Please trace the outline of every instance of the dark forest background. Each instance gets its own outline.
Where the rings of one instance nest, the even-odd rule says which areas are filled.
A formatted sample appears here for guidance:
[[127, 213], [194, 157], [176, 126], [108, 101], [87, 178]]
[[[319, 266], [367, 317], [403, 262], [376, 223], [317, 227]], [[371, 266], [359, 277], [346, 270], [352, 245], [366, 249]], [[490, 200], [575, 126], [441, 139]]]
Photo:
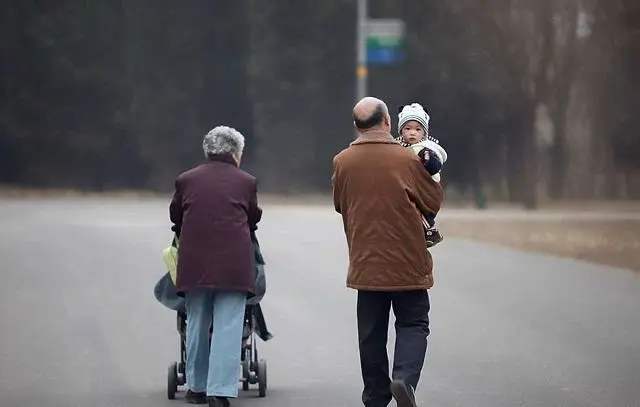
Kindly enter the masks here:
[[[3, 1], [1, 21], [0, 183], [33, 187], [79, 188], [88, 190], [137, 189], [170, 190], [176, 174], [201, 160], [201, 139], [208, 130], [221, 123], [236, 127], [248, 138], [243, 166], [259, 178], [261, 191], [288, 193], [324, 192], [330, 189], [331, 158], [353, 138], [351, 115], [355, 91], [356, 0], [298, 1], [167, 1], [43, 1]], [[393, 112], [398, 104], [417, 101], [425, 105], [432, 117], [432, 132], [450, 152], [444, 178], [451, 197], [516, 201], [532, 207], [548, 199], [640, 199], [640, 3], [634, 0], [449, 0], [445, 1], [369, 0], [370, 18], [401, 18], [407, 23], [407, 60], [395, 66], [370, 67], [369, 94], [385, 99]]]

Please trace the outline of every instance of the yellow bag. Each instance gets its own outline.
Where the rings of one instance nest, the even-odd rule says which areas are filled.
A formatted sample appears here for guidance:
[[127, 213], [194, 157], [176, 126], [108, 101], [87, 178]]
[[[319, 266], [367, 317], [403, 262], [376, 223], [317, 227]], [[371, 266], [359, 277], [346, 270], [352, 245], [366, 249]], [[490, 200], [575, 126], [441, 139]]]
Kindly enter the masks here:
[[174, 236], [172, 243], [166, 248], [162, 251], [162, 257], [166, 267], [175, 286], [177, 277], [178, 242], [178, 238]]

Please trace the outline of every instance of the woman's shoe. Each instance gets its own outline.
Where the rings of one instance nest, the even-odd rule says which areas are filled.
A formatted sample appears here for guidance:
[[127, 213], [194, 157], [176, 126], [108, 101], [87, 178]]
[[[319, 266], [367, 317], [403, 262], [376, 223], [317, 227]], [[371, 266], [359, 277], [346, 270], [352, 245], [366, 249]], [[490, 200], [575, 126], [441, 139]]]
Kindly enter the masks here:
[[209, 396], [208, 395], [207, 399], [209, 407], [230, 407], [230, 403], [228, 399], [228, 398], [225, 397]]
[[193, 392], [190, 390], [188, 390], [185, 396], [185, 399], [186, 403], [191, 404], [206, 404], [207, 402], [206, 392]]

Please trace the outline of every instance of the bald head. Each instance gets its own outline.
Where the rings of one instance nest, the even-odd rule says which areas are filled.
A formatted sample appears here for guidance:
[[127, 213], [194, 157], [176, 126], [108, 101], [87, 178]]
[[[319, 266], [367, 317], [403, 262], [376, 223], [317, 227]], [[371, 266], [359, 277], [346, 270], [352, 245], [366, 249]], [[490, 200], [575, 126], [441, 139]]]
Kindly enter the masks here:
[[354, 107], [353, 112], [354, 125], [361, 131], [381, 127], [388, 126], [390, 130], [390, 119], [387, 106], [382, 100], [372, 97], [365, 97], [358, 102]]

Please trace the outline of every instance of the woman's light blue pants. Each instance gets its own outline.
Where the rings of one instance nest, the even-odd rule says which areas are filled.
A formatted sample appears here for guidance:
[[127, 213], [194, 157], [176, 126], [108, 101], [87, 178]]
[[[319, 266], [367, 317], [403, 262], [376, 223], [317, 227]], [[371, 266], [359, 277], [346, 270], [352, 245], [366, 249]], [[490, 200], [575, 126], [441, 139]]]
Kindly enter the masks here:
[[[187, 351], [186, 382], [188, 388], [193, 392], [206, 392], [207, 396], [237, 397], [240, 371], [241, 346], [246, 298], [246, 293], [241, 292], [215, 291], [211, 289], [197, 288], [186, 292], [187, 326], [187, 334], [186, 339]], [[211, 341], [209, 346], [209, 328], [213, 326]]]

